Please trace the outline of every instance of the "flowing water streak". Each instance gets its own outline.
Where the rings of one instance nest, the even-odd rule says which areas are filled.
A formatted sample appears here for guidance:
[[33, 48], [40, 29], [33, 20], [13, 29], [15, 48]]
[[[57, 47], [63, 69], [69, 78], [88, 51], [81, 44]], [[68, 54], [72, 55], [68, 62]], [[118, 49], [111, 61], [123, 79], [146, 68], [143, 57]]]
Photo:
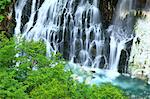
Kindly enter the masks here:
[[[52, 19], [48, 19], [52, 17], [51, 16], [50, 14], [52, 14], [53, 15], [55, 11], [51, 12], [52, 8], [53, 10], [57, 2], [57, 0], [45, 0], [41, 6], [38, 10], [38, 14], [36, 22], [32, 29], [26, 34], [24, 35], [26, 35], [26, 39], [30, 40], [33, 39], [34, 41], [38, 41], [41, 37], [45, 37], [46, 33], [46, 32], [50, 32], [46, 35], [50, 35], [51, 31], [48, 31], [48, 27], [49, 28], [55, 27], [53, 28], [55, 32], [56, 30], [57, 32], [56, 28], [57, 30], [57, 25], [56, 27], [54, 23], [54, 26], [52, 23], [54, 19], [50, 20]], [[50, 13], [48, 12], [50, 11]]]
[[126, 43], [132, 40], [133, 38], [133, 32], [132, 34], [133, 30], [131, 26], [130, 28], [129, 26], [131, 23], [130, 24], [130, 20], [132, 20], [132, 16], [130, 19], [130, 13], [132, 9], [132, 0], [122, 0], [118, 2], [117, 10], [116, 13], [115, 17], [113, 21], [113, 25], [110, 26], [108, 30], [108, 32], [111, 32], [110, 41], [110, 50], [109, 63], [109, 67], [108, 67], [109, 69], [117, 72], [118, 71], [118, 67], [120, 59], [121, 52], [123, 49], [124, 51], [126, 47]]
[[37, 8], [36, 10], [36, 0], [33, 0], [32, 3], [31, 13], [29, 21], [26, 23], [23, 30], [24, 30], [23, 33], [24, 33], [23, 36], [23, 38], [26, 34], [27, 36], [27, 34], [32, 27], [33, 25], [36, 12]]
[[121, 51], [124, 50], [125, 50], [126, 46], [125, 44], [133, 39], [133, 37], [129, 38], [125, 40], [123, 40], [119, 42], [118, 43], [112, 35], [110, 43], [110, 52], [109, 63], [109, 67], [110, 65], [109, 69], [117, 72], [118, 71], [118, 67], [120, 59]]
[[27, 0], [19, 0], [16, 2], [15, 9], [15, 15], [16, 23], [15, 32], [16, 38], [20, 33], [21, 35], [21, 23], [22, 25], [21, 21], [22, 11], [24, 7], [26, 4]]
[[[70, 58], [74, 63], [77, 58], [78, 60], [76, 61], [82, 64], [80, 65], [86, 66], [90, 66], [97, 68], [99, 67], [100, 59], [100, 55], [101, 57], [103, 53], [102, 53], [104, 37], [102, 36], [103, 34], [101, 30], [100, 12], [98, 8], [98, 1], [96, 0], [94, 0], [92, 4], [91, 4], [87, 1], [81, 1], [79, 4], [75, 13], [74, 22], [75, 20], [74, 28], [71, 34], [72, 35], [70, 40], [72, 40], [69, 42], [73, 42], [72, 47], [71, 45]], [[93, 53], [94, 51], [95, 49], [95, 54]], [[85, 38], [82, 37], [85, 36]], [[79, 45], [79, 49], [78, 47]], [[79, 57], [78, 55], [79, 53]]]
[[[47, 56], [51, 56], [51, 52], [52, 52], [56, 53], [58, 50], [58, 42], [59, 40], [57, 35], [60, 27], [58, 23], [60, 23], [59, 15], [59, 11], [61, 14], [62, 5], [64, 1], [56, 0], [44, 0], [42, 4], [40, 0], [32, 0], [31, 9], [28, 9], [32, 11], [28, 11], [28, 10], [25, 12], [31, 12], [29, 16], [29, 20], [26, 22], [24, 26], [21, 26], [21, 21], [25, 19], [22, 18], [22, 14], [25, 9], [24, 8], [25, 5], [29, 5], [25, 2], [27, 2], [27, 0], [18, 0], [15, 7], [16, 18], [16, 22], [17, 24], [15, 30], [15, 34], [23, 34], [22, 37], [27, 39], [28, 40], [32, 40], [37, 41], [41, 39], [43, 39], [45, 42], [47, 46]], [[21, 30], [22, 28], [22, 32]]]

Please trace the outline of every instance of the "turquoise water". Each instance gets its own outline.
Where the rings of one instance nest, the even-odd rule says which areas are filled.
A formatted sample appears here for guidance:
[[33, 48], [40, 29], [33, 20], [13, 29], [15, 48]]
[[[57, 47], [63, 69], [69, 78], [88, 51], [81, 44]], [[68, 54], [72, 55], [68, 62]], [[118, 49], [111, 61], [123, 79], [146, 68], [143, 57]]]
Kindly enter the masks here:
[[114, 85], [118, 86], [125, 91], [125, 92], [128, 96], [132, 96], [136, 98], [137, 99], [137, 97], [146, 99], [150, 99], [150, 85], [148, 85], [145, 81], [138, 79], [133, 79], [129, 77], [124, 76], [120, 76], [116, 78], [113, 82]]
[[95, 73], [90, 73], [91, 69], [85, 68], [86, 69], [82, 69], [80, 65], [71, 63], [70, 63], [66, 66], [66, 70], [67, 68], [70, 69], [74, 74], [74, 78], [80, 82], [81, 82], [81, 83], [85, 81], [88, 84], [96, 84], [98, 85], [104, 83], [110, 83], [120, 88], [124, 91], [127, 96], [129, 96], [130, 99], [150, 99], [150, 85], [145, 81], [135, 78], [131, 78], [130, 76], [126, 76], [122, 75], [117, 72], [114, 72], [110, 70], [105, 70], [97, 69], [96, 68]]

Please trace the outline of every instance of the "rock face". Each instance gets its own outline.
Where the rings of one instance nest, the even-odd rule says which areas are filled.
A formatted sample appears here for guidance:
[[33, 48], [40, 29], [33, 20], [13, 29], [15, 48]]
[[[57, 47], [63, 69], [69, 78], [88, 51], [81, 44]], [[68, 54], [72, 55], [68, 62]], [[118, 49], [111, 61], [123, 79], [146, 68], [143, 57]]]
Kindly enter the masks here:
[[[150, 12], [145, 12], [143, 13], [146, 17], [144, 19], [140, 19], [138, 20], [135, 28], [136, 36], [134, 39], [133, 44], [133, 45], [130, 58], [130, 65], [132, 76], [137, 76], [141, 78], [148, 78], [150, 81], [150, 27], [149, 29], [150, 25]], [[141, 76], [141, 77], [139, 76], [140, 74]], [[135, 72], [132, 72], [133, 71]]]
[[9, 38], [13, 36], [13, 30], [15, 26], [15, 19], [13, 17], [14, 13], [13, 12], [13, 5], [14, 5], [16, 0], [11, 0], [11, 3], [4, 8], [6, 9], [1, 10], [0, 15], [4, 16], [4, 20], [3, 18], [2, 22], [0, 22], [0, 34], [3, 33]]
[[101, 0], [100, 7], [102, 8], [100, 8], [102, 16], [102, 20], [104, 27], [104, 28], [108, 28], [108, 27], [110, 24], [112, 20], [113, 14], [115, 11], [115, 10], [118, 0]]

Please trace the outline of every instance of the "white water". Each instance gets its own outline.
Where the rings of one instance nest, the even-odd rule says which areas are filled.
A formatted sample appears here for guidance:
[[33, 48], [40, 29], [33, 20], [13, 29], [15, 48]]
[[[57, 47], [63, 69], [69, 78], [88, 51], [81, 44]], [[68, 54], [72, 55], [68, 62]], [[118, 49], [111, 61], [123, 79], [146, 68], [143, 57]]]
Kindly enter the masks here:
[[[39, 41], [37, 40], [42, 39], [46, 42], [47, 48], [47, 56], [51, 56], [52, 51], [53, 52], [55, 53], [59, 51], [62, 52], [65, 50], [64, 42], [66, 38], [65, 35], [67, 35], [70, 37], [67, 37], [69, 46], [68, 50], [69, 54], [69, 59], [75, 62], [75, 60], [85, 66], [90, 66], [98, 68], [99, 67], [100, 57], [103, 56], [102, 50], [104, 45], [104, 38], [103, 33], [101, 30], [101, 25], [100, 12], [98, 7], [99, 3], [97, 0], [94, 0], [91, 4], [87, 1], [80, 1], [75, 11], [75, 9], [74, 0], [62, 1], [64, 0], [45, 0], [40, 7], [36, 7], [36, 5], [39, 5], [40, 1], [32, 0], [31, 11], [29, 18], [29, 19], [25, 24], [24, 26], [21, 26], [21, 22], [22, 18], [21, 18], [24, 6], [27, 5], [25, 1], [27, 1], [28, 0], [24, 0], [24, 2], [19, 2], [20, 4], [16, 5], [15, 11], [16, 13], [16, 17], [17, 23], [15, 31], [16, 34], [23, 34], [23, 36], [22, 37], [28, 39], [26, 40], [30, 40]], [[17, 15], [17, 14], [19, 13], [19, 19]], [[37, 15], [37, 20], [36, 17], [36, 13]], [[21, 28], [23, 28], [22, 32]]]
[[120, 0], [117, 6], [117, 10], [113, 20], [113, 24], [108, 28], [108, 32], [111, 33], [110, 40], [110, 49], [109, 64], [108, 68], [111, 70], [112, 70], [117, 72], [118, 71], [118, 67], [120, 59], [121, 53], [122, 50], [126, 50], [126, 43], [130, 41], [134, 38], [133, 35], [133, 27], [128, 26], [131, 24], [132, 24], [132, 15], [130, 18], [130, 13], [132, 10], [132, 0]]
[[[75, 17], [73, 18], [76, 20], [70, 19], [73, 21], [75, 21], [72, 27], [73, 27], [71, 32], [70, 41], [74, 43], [70, 44], [70, 60], [72, 60], [72, 62], [75, 62], [76, 59], [80, 59], [81, 60], [77, 62], [79, 62], [84, 66], [89, 66], [95, 64], [95, 62], [97, 58], [97, 56], [102, 55], [101, 50], [103, 47], [103, 42], [102, 42], [104, 37], [101, 36], [102, 32], [101, 30], [100, 13], [99, 9], [97, 7], [97, 0], [95, 0], [91, 6], [88, 1], [86, 2], [80, 2], [75, 13]], [[92, 59], [92, 54], [93, 46], [97, 47], [96, 48], [96, 55], [94, 59]], [[93, 35], [92, 39], [89, 38], [91, 38], [90, 35]], [[85, 36], [85, 39], [83, 39], [83, 36]], [[79, 55], [79, 56], [76, 55], [80, 54]], [[67, 28], [66, 26], [65, 28]], [[78, 47], [79, 45], [79, 49]]]
[[19, 0], [16, 2], [15, 9], [15, 14], [16, 24], [17, 22], [15, 30], [15, 35], [17, 35], [21, 33], [21, 21], [22, 11], [27, 1], [28, 0], [23, 0], [19, 1]]
[[[82, 66], [96, 69], [100, 68], [108, 68], [112, 71], [117, 72], [118, 70], [118, 66], [120, 59], [121, 51], [126, 48], [125, 43], [131, 40], [132, 38], [130, 29], [126, 28], [123, 31], [122, 27], [129, 24], [128, 22], [129, 18], [127, 18], [127, 23], [126, 21], [125, 25], [123, 21], [131, 10], [132, 0], [121, 0], [118, 4], [117, 11], [114, 20], [113, 25], [109, 27], [108, 31], [111, 32], [110, 51], [109, 59], [106, 54], [107, 50], [105, 45], [105, 38], [106, 34], [102, 30], [101, 15], [99, 8], [100, 0], [93, 0], [92, 3], [87, 0], [83, 0], [78, 2], [74, 0], [45, 0], [41, 5], [39, 0], [32, 0], [30, 12], [29, 19], [24, 23], [25, 25], [21, 23], [23, 19], [22, 17], [25, 5], [28, 5], [26, 0], [19, 0], [15, 7], [16, 19], [17, 24], [15, 30], [15, 35], [22, 34], [22, 38], [24, 38], [28, 40], [32, 40], [37, 41], [41, 39], [46, 43], [47, 56], [51, 58], [51, 53], [55, 53], [60, 52], [66, 56], [71, 62], [78, 63]], [[122, 17], [123, 14], [125, 17]]]

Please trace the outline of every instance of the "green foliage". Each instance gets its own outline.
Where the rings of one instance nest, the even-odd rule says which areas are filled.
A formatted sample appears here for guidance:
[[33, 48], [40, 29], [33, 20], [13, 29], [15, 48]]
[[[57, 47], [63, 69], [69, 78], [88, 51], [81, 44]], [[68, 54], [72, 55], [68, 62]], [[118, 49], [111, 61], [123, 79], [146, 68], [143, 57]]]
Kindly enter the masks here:
[[0, 68], [0, 98], [13, 98], [17, 99], [15, 98], [19, 99], [19, 98], [23, 99], [27, 97], [26, 93], [24, 93], [25, 87], [22, 82], [18, 82], [18, 81], [14, 79], [14, 75], [15, 76], [13, 71], [8, 70], [3, 68]]
[[15, 57], [14, 57], [16, 53], [15, 50], [15, 43], [13, 39], [11, 39], [13, 38], [9, 39], [3, 34], [0, 34], [0, 67], [6, 67], [13, 66], [14, 65], [13, 61], [15, 60]]
[[48, 97], [51, 99], [52, 98], [61, 98], [65, 97], [64, 98], [68, 96], [67, 94], [68, 90], [67, 90], [69, 87], [68, 82], [69, 84], [72, 80], [70, 78], [70, 73], [68, 72], [64, 72], [64, 69], [62, 65], [61, 67], [61, 64], [57, 65], [56, 67], [52, 68], [48, 68], [40, 69], [39, 71], [35, 71], [31, 73], [29, 77], [27, 79], [27, 84], [31, 86], [28, 88], [33, 88], [31, 92], [30, 91], [30, 95], [33, 99], [34, 98], [36, 97], [41, 99]]
[[3, 21], [5, 17], [2, 15], [0, 15], [0, 22], [2, 22]]
[[11, 0], [0, 0], [0, 22], [2, 22], [4, 20], [5, 16], [5, 10], [7, 6], [11, 3]]
[[100, 86], [92, 86], [92, 92], [93, 94], [91, 98], [94, 99], [127, 99], [127, 97], [123, 96], [123, 91], [122, 91], [118, 88], [115, 87], [110, 84], [104, 84]]
[[[0, 41], [0, 98], [5, 98], [26, 99], [31, 98], [36, 99], [68, 99], [123, 99], [127, 98], [123, 96], [123, 92], [118, 88], [115, 87], [110, 84], [106, 84], [98, 86], [94, 85], [93, 86], [87, 85], [83, 83], [79, 83], [71, 78], [71, 74], [73, 74], [69, 71], [65, 71], [64, 68], [66, 62], [62, 59], [60, 54], [52, 55], [52, 58], [48, 58], [44, 55], [46, 55], [45, 46], [41, 41], [37, 42], [32, 42], [23, 41], [16, 47], [13, 39], [6, 39], [6, 37], [5, 36], [1, 36]], [[17, 52], [18, 53], [18, 57], [16, 57]]]
[[0, 11], [4, 10], [6, 6], [10, 4], [11, 0], [1, 0], [0, 3]]

